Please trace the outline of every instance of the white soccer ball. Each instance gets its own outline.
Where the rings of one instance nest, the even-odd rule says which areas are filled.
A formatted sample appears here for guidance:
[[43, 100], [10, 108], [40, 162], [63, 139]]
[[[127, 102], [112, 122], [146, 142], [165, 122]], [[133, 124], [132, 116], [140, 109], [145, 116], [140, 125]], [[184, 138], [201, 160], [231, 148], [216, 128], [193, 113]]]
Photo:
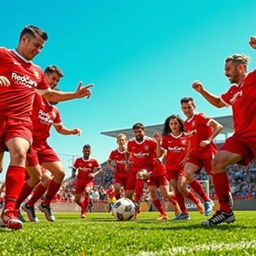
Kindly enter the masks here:
[[135, 206], [133, 202], [130, 199], [126, 198], [120, 198], [120, 199], [116, 201], [112, 208], [112, 212], [115, 218], [120, 221], [126, 221], [132, 219], [135, 215]]

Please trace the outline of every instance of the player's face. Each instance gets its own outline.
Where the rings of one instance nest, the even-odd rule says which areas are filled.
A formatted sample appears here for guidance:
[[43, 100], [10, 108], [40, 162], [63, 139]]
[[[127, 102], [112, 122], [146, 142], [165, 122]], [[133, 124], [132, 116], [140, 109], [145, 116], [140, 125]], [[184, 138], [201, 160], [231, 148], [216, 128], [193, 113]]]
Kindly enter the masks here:
[[45, 41], [45, 40], [38, 35], [37, 35], [34, 37], [28, 35], [24, 35], [21, 40], [21, 49], [22, 47], [21, 54], [24, 55], [22, 56], [28, 60], [32, 60], [37, 54], [39, 54], [44, 45]]
[[191, 118], [194, 114], [195, 110], [195, 106], [193, 102], [189, 101], [188, 103], [183, 103], [181, 107], [183, 112], [187, 118]]
[[174, 119], [170, 119], [169, 124], [169, 126], [171, 130], [174, 135], [179, 135], [181, 133], [181, 129], [179, 121], [175, 118]]
[[83, 154], [85, 159], [88, 159], [91, 153], [91, 149], [89, 148], [84, 148], [83, 150]]
[[61, 77], [58, 73], [54, 72], [50, 74], [45, 74], [45, 77], [47, 82], [51, 89], [55, 88], [60, 80], [61, 78]]
[[117, 139], [117, 144], [121, 147], [125, 146], [127, 144], [127, 140], [126, 137], [122, 136]]
[[232, 83], [239, 83], [239, 79], [240, 77], [238, 67], [239, 66], [231, 61], [228, 61], [225, 65], [225, 75], [229, 80]]
[[134, 132], [134, 135], [137, 141], [142, 141], [144, 137], [145, 133], [145, 131], [143, 129], [139, 128], [140, 129], [136, 129], [132, 132]]

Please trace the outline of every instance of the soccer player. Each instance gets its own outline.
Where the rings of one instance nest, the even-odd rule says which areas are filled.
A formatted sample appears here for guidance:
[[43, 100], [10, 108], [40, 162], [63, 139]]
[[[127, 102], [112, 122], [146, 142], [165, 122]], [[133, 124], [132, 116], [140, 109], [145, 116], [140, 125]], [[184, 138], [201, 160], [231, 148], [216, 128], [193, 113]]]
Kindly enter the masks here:
[[[217, 148], [213, 141], [223, 127], [223, 126], [213, 119], [205, 116], [203, 113], [197, 113], [195, 110], [196, 107], [193, 98], [189, 97], [181, 98], [181, 107], [183, 112], [187, 118], [184, 123], [184, 130], [188, 135], [190, 144], [189, 149], [189, 153], [184, 167], [185, 175], [187, 181], [192, 189], [200, 196], [204, 203], [204, 213], [206, 216], [210, 215], [213, 209], [213, 202], [206, 193], [203, 188], [199, 181], [193, 177], [193, 174], [197, 172], [203, 167], [211, 178], [212, 172], [212, 160], [217, 151]], [[183, 183], [182, 189], [185, 190], [186, 183]]]
[[174, 191], [176, 199], [178, 202], [181, 212], [178, 216], [175, 217], [171, 220], [189, 220], [190, 218], [188, 211], [185, 204], [184, 197], [194, 202], [198, 209], [201, 214], [205, 213], [204, 212], [204, 207], [200, 201], [191, 190], [187, 190], [186, 185], [186, 179], [184, 175], [184, 161], [188, 153], [188, 149], [189, 141], [188, 136], [184, 134], [184, 124], [182, 119], [177, 115], [170, 115], [165, 121], [162, 136], [158, 133], [154, 133], [154, 137], [157, 142], [157, 157], [161, 157], [165, 155], [166, 160], [165, 164], [167, 173], [167, 178]]
[[[65, 175], [65, 172], [61, 162], [55, 151], [48, 145], [47, 140], [50, 135], [50, 129], [52, 125], [57, 132], [63, 135], [79, 135], [81, 131], [77, 128], [69, 129], [63, 126], [60, 116], [59, 110], [53, 105], [57, 104], [53, 102], [49, 102], [40, 95], [36, 94], [33, 105], [32, 117], [33, 129], [33, 143], [27, 155], [27, 171], [29, 175], [29, 179], [25, 181], [16, 203], [16, 209], [19, 209], [20, 205], [27, 197], [31, 193], [33, 189], [40, 181], [43, 172], [42, 181], [35, 190], [31, 199], [27, 203], [22, 204], [22, 208], [28, 215], [30, 221], [37, 222], [38, 220], [35, 215], [34, 205], [39, 198], [47, 191], [44, 201], [39, 205], [39, 209], [45, 214], [47, 220], [51, 221], [55, 221], [55, 218], [50, 207], [50, 203], [51, 201], [58, 191]], [[55, 89], [59, 81], [63, 76], [62, 70], [54, 65], [50, 65], [45, 70], [45, 78], [51, 89]], [[45, 169], [48, 169], [53, 176], [52, 178]]]
[[[76, 159], [73, 165], [73, 171], [72, 169], [73, 175], [71, 176], [75, 177], [76, 171], [78, 168], [78, 172], [75, 190], [75, 196], [74, 200], [81, 208], [81, 213], [80, 217], [85, 218], [87, 213], [89, 201], [90, 201], [90, 193], [93, 187], [94, 183], [94, 177], [101, 173], [102, 169], [100, 165], [96, 159], [92, 158], [90, 158], [91, 152], [91, 146], [87, 144], [83, 146], [83, 156], [81, 157]], [[84, 192], [84, 201], [81, 201], [81, 197]]]
[[121, 133], [117, 135], [117, 140], [118, 148], [114, 150], [110, 153], [109, 158], [107, 162], [107, 165], [114, 175], [114, 179], [113, 183], [114, 187], [116, 201], [120, 198], [120, 193], [121, 187], [126, 188], [127, 178], [128, 180], [129, 173], [130, 172], [125, 169], [125, 155], [127, 147], [127, 138], [125, 134]]
[[[201, 223], [206, 226], [216, 225], [225, 222], [230, 223], [235, 221], [235, 216], [229, 203], [229, 184], [228, 177], [225, 170], [228, 165], [235, 163], [246, 165], [252, 160], [256, 158], [256, 131], [255, 127], [256, 113], [256, 70], [248, 73], [247, 68], [249, 57], [242, 54], [236, 54], [226, 58], [225, 63], [225, 75], [231, 83], [231, 87], [224, 93], [220, 96], [216, 96], [204, 89], [203, 84], [199, 81], [194, 82], [192, 87], [204, 97], [211, 104], [219, 108], [226, 106], [231, 106], [233, 111], [234, 133], [231, 137], [227, 139], [223, 146], [219, 150], [213, 161], [213, 183], [220, 205], [220, 210], [215, 213], [212, 218]], [[252, 48], [256, 50], [256, 36], [250, 38], [249, 43]]]
[[30, 146], [32, 135], [32, 124], [30, 116], [34, 96], [36, 91], [49, 101], [55, 102], [85, 97], [89, 97], [91, 93], [90, 90], [91, 85], [83, 87], [80, 84], [75, 92], [69, 93], [51, 91], [46, 81], [42, 70], [31, 62], [34, 57], [38, 55], [48, 37], [47, 33], [35, 26], [30, 25], [25, 27], [21, 32], [19, 42], [17, 48], [12, 50], [4, 48], [0, 48], [0, 152], [3, 152], [4, 143], [10, 152], [10, 164], [7, 170], [6, 177], [6, 190], [5, 207], [1, 215], [3, 223], [8, 227], [14, 229], [18, 229], [22, 228], [22, 223], [17, 217], [18, 212], [15, 208], [16, 201], [24, 183], [25, 171], [25, 164], [27, 152]]
[[[131, 168], [130, 174], [127, 183], [126, 192], [126, 196], [131, 200], [134, 193], [134, 201], [137, 211], [139, 211], [140, 205], [140, 201], [143, 191], [144, 186], [144, 182], [149, 179], [149, 190], [151, 195], [152, 201], [154, 205], [161, 215], [158, 220], [165, 220], [168, 218], [166, 212], [156, 194], [156, 190], [159, 186], [161, 192], [165, 198], [171, 200], [171, 196], [169, 193], [167, 180], [165, 176], [165, 171], [162, 165], [156, 157], [156, 141], [153, 139], [145, 135], [145, 129], [143, 123], [137, 123], [133, 125], [134, 138], [133, 138], [128, 141], [126, 156], [126, 168]], [[174, 207], [178, 203], [174, 199]]]

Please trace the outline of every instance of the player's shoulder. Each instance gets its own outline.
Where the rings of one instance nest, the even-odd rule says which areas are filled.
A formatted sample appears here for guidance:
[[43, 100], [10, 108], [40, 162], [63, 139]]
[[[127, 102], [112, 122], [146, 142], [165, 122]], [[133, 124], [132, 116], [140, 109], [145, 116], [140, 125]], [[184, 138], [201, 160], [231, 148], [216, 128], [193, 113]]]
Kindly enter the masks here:
[[152, 143], [156, 143], [155, 139], [152, 138], [148, 136], [145, 136], [144, 139], [145, 142]]

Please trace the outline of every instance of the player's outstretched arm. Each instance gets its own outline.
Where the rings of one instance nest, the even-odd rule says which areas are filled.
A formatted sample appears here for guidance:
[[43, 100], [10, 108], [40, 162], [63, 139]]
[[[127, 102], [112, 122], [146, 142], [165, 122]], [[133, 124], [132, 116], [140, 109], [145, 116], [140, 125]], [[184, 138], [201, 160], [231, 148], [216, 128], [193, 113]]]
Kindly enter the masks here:
[[84, 86], [83, 87], [82, 82], [80, 82], [77, 87], [77, 88], [75, 92], [64, 92], [52, 90], [47, 92], [48, 93], [43, 94], [43, 97], [47, 100], [51, 102], [57, 102], [70, 100], [80, 98], [89, 98], [91, 95], [91, 88], [95, 85], [91, 84]]
[[250, 46], [254, 49], [256, 49], [256, 36], [252, 36], [251, 38], [250, 36], [249, 42]]
[[203, 84], [199, 81], [195, 81], [194, 83], [193, 81], [192, 87], [195, 91], [199, 92], [209, 103], [218, 108], [221, 108], [225, 106], [225, 104], [221, 101], [220, 97], [213, 94], [204, 89]]
[[79, 128], [69, 129], [65, 127], [62, 125], [54, 125], [56, 131], [61, 134], [64, 135], [79, 135], [81, 134], [81, 130]]

